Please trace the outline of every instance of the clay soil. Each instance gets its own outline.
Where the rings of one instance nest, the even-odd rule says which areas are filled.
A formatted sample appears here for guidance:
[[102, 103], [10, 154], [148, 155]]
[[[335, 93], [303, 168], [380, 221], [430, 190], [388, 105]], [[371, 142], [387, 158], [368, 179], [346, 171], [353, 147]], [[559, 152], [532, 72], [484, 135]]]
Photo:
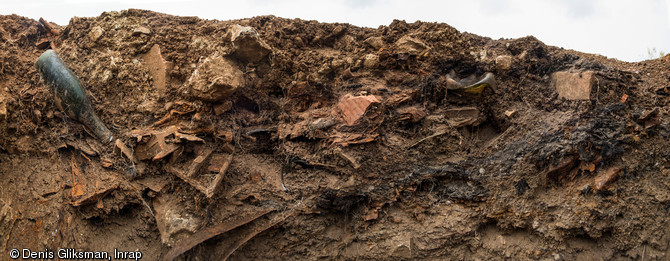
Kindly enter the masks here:
[[[670, 92], [670, 62], [667, 57], [634, 64], [545, 45], [533, 37], [497, 40], [461, 32], [447, 24], [397, 21], [377, 29], [267, 16], [225, 22], [173, 16], [142, 10], [128, 10], [87, 18], [73, 17], [67, 26], [51, 25], [58, 34], [49, 33], [40, 22], [15, 15], [0, 16], [0, 245], [0, 260], [8, 260], [9, 249], [54, 250], [70, 247], [81, 251], [141, 251], [144, 260], [161, 260], [182, 249], [176, 260], [331, 260], [670, 260], [670, 147], [667, 111]], [[35, 60], [47, 49], [53, 48], [84, 85], [95, 111], [119, 141], [106, 144], [97, 140], [85, 126], [67, 117], [54, 103], [54, 94], [34, 67]], [[196, 93], [192, 77], [197, 69], [201, 75], [233, 70], [242, 83], [213, 98]], [[571, 100], [560, 96], [552, 82], [554, 72], [593, 72], [586, 99]], [[481, 78], [487, 71], [495, 74], [496, 84], [477, 95], [449, 87], [449, 79]], [[264, 46], [242, 46], [231, 41], [236, 25], [253, 27]], [[270, 48], [251, 59], [242, 55], [239, 48]], [[192, 184], [213, 184], [220, 173], [220, 185], [209, 194]], [[226, 63], [220, 68], [200, 65], [217, 59]], [[152, 152], [149, 145], [158, 140], [165, 145]], [[179, 176], [193, 169], [192, 183]]]

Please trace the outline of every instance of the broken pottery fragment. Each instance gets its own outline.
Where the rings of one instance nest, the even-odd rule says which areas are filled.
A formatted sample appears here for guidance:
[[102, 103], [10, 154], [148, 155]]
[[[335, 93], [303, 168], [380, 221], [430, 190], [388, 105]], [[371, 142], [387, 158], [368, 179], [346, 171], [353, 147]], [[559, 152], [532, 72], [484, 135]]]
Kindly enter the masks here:
[[164, 59], [161, 53], [161, 49], [159, 45], [155, 43], [147, 53], [142, 56], [146, 63], [150, 74], [153, 79], [153, 87], [157, 90], [162, 94], [166, 91], [167, 85], [167, 76], [168, 78], [167, 69], [167, 63]]
[[346, 94], [340, 101], [337, 106], [340, 112], [340, 114], [346, 125], [354, 125], [365, 113], [370, 105], [380, 103], [379, 99], [373, 95], [358, 96], [354, 96], [350, 94]]
[[245, 26], [233, 25], [230, 30], [230, 38], [234, 48], [233, 55], [239, 59], [249, 62], [258, 62], [266, 56], [272, 51], [268, 45], [260, 39], [258, 33], [253, 28]]
[[551, 75], [552, 80], [552, 84], [561, 99], [562, 98], [569, 100], [589, 100], [592, 87], [595, 82], [595, 77], [593, 71], [580, 72], [576, 73], [562, 71], [560, 72], [556, 72]]
[[192, 74], [188, 81], [188, 85], [191, 89], [194, 96], [199, 99], [207, 101], [218, 101], [228, 97], [238, 88], [242, 87], [245, 81], [243, 73], [233, 62], [218, 55], [214, 55], [205, 59]]

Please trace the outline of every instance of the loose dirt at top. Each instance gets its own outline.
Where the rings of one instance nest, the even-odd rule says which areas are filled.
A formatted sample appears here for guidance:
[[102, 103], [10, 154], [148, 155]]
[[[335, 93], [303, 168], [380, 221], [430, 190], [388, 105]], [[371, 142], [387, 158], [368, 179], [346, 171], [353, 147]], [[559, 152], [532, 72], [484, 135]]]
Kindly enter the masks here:
[[[95, 18], [73, 18], [66, 27], [15, 16], [0, 16], [0, 245], [3, 261], [13, 248], [47, 252], [67, 248], [80, 254], [89, 251], [141, 251], [144, 260], [218, 260], [408, 259], [477, 260], [530, 259], [544, 260], [668, 260], [670, 239], [670, 173], [667, 107], [669, 91], [668, 58], [632, 64], [549, 46], [532, 37], [496, 40], [460, 32], [445, 24], [396, 21], [376, 29], [266, 16], [232, 21], [203, 20], [195, 17], [178, 17], [142, 10], [103, 13]], [[117, 138], [112, 143], [99, 142], [92, 132], [57, 108], [51, 87], [41, 79], [34, 62], [47, 49], [54, 49], [85, 87], [96, 113]]]

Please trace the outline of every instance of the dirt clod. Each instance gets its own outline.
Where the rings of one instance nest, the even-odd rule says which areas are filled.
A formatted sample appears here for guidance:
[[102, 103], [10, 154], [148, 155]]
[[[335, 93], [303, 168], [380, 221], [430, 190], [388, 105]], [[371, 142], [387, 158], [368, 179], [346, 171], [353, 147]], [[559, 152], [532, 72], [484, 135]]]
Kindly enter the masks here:
[[207, 101], [218, 101], [226, 98], [233, 94], [236, 89], [243, 87], [245, 81], [242, 70], [238, 69], [236, 64], [228, 59], [217, 55], [213, 55], [204, 59], [200, 65], [194, 71], [188, 81], [188, 85], [191, 89], [195, 97]]

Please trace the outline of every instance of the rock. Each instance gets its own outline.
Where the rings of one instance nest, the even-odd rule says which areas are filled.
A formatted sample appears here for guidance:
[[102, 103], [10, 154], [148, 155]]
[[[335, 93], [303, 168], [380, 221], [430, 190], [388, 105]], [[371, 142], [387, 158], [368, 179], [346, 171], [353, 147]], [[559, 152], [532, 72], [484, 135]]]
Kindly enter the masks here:
[[9, 93], [2, 91], [0, 91], [0, 120], [6, 120], [8, 115], [8, 104], [10, 100], [10, 96], [11, 97]]
[[294, 43], [296, 47], [301, 48], [305, 46], [305, 44], [304, 40], [300, 37], [295, 37], [293, 40]]
[[336, 124], [335, 120], [331, 117], [327, 117], [329, 118], [320, 118], [315, 120], [309, 124], [309, 130], [316, 130], [328, 128]]
[[207, 52], [207, 50], [212, 50], [214, 45], [215, 47], [218, 43], [211, 41], [206, 37], [202, 36], [199, 37], [194, 37], [192, 41], [189, 44], [189, 49], [196, 51], [203, 52]]
[[412, 55], [418, 55], [428, 49], [428, 48], [423, 42], [419, 40], [406, 35], [401, 38], [395, 43], [398, 49], [399, 54], [400, 53], [408, 53]]
[[495, 61], [497, 69], [502, 71], [511, 69], [512, 63], [512, 57], [507, 55], [500, 55], [502, 56], [497, 56], [495, 59]]
[[397, 234], [387, 242], [391, 244], [390, 245], [391, 251], [390, 256], [394, 257], [397, 259], [408, 259], [412, 258], [412, 250], [413, 240], [410, 234], [400, 232], [402, 233]]
[[219, 56], [215, 55], [207, 58], [199, 65], [188, 80], [188, 84], [193, 94], [196, 98], [208, 101], [217, 101], [228, 97], [238, 88], [244, 86], [244, 79], [243, 72], [231, 61]]
[[346, 62], [344, 60], [340, 59], [335, 59], [331, 62], [331, 66], [332, 70], [338, 70], [338, 71], [344, 68], [346, 64]]
[[513, 109], [509, 109], [511, 110], [507, 110], [503, 113], [509, 118], [512, 118], [513, 117], [517, 114], [517, 110]]
[[557, 253], [553, 253], [552, 255], [554, 260], [558, 261], [562, 260], [562, 256], [561, 255]]
[[258, 33], [253, 28], [239, 25], [233, 25], [230, 30], [230, 39], [233, 44], [234, 49], [233, 54], [235, 57], [248, 62], [258, 62], [273, 51], [265, 42], [260, 39]]
[[89, 39], [91, 42], [95, 42], [102, 36], [103, 32], [104, 32], [102, 28], [98, 26], [94, 26], [89, 32], [88, 35]]
[[385, 44], [381, 37], [370, 37], [366, 39], [365, 38], [364, 42], [373, 48], [377, 50], [381, 49]]
[[364, 67], [368, 69], [373, 69], [378, 67], [379, 63], [379, 58], [377, 55], [373, 54], [367, 54], [365, 57], [363, 64]]
[[196, 232], [201, 225], [202, 221], [201, 219], [191, 214], [179, 200], [176, 195], [168, 194], [163, 194], [153, 199], [153, 205], [155, 212], [156, 223], [163, 243], [170, 246], [182, 239], [187, 237]]
[[143, 59], [144, 59], [151, 75], [153, 79], [153, 85], [155, 89], [162, 93], [167, 89], [166, 82], [167, 84], [167, 67], [166, 62], [163, 58], [161, 52], [160, 46], [155, 43], [147, 53], [143, 55]]
[[3, 205], [0, 208], [0, 225], [4, 223], [5, 222], [9, 223], [10, 220], [13, 219], [13, 215], [11, 205], [11, 197], [7, 202], [3, 201], [2, 200]]
[[447, 121], [451, 126], [456, 128], [464, 126], [476, 126], [483, 121], [479, 117], [480, 111], [475, 107], [461, 107], [459, 108], [455, 108], [449, 109], [445, 111], [445, 116], [447, 117]]
[[399, 244], [392, 250], [391, 255], [392, 257], [407, 258], [411, 258], [411, 247], [405, 244]]
[[559, 97], [570, 100], [589, 100], [592, 87], [595, 81], [594, 73], [593, 71], [589, 71], [578, 73], [574, 73], [562, 71], [553, 73], [551, 77], [552, 79], [552, 84], [559, 96]]
[[133, 31], [132, 35], [135, 36], [139, 35], [144, 34], [148, 35], [151, 34], [151, 30], [147, 27], [143, 26], [137, 26]]
[[350, 94], [346, 94], [340, 101], [337, 105], [341, 116], [345, 123], [350, 126], [355, 124], [365, 113], [370, 105], [380, 103], [379, 99], [375, 95], [358, 96], [354, 96]]
[[214, 109], [215, 115], [219, 116], [220, 115], [232, 109], [232, 101], [225, 101], [225, 102], [214, 105]]
[[147, 98], [137, 107], [139, 112], [146, 113], [152, 113], [158, 109], [159, 107], [156, 99], [151, 98]]
[[333, 69], [329, 63], [323, 63], [319, 68], [317, 71], [318, 74], [323, 75], [331, 73], [333, 70]]

